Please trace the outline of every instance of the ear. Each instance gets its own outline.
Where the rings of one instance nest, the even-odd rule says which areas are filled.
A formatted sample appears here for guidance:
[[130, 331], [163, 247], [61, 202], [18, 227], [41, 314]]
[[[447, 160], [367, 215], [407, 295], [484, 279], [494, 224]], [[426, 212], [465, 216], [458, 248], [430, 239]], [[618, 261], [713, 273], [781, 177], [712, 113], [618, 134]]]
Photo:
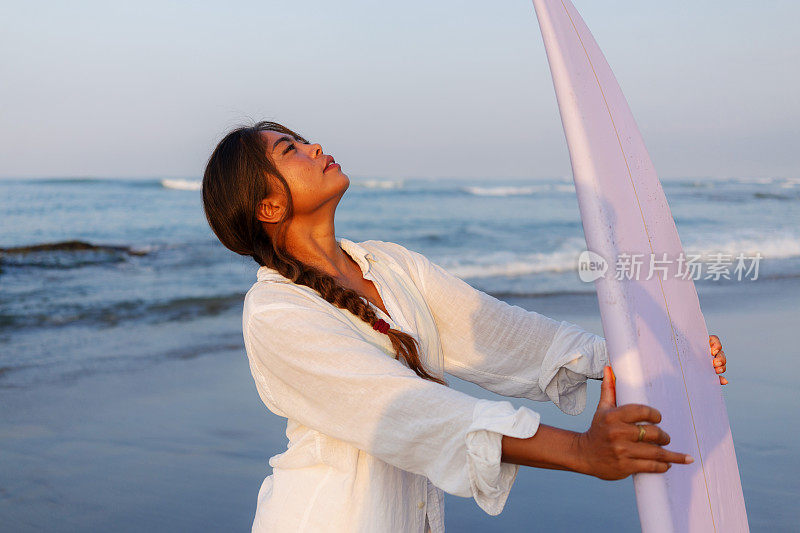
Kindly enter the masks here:
[[283, 215], [285, 208], [284, 202], [280, 198], [274, 197], [267, 197], [260, 202], [256, 211], [256, 216], [259, 221], [270, 223], [275, 223], [279, 221]]

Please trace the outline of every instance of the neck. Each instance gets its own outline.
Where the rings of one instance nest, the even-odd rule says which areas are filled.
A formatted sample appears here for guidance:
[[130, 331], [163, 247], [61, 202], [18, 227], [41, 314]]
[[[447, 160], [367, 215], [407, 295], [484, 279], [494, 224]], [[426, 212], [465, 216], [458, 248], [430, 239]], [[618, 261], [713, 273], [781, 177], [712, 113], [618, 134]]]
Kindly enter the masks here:
[[288, 252], [303, 263], [316, 268], [338, 279], [344, 279], [353, 271], [352, 266], [353, 261], [341, 248], [335, 237], [335, 229], [332, 219], [329, 223], [307, 226], [295, 221], [287, 227], [285, 245]]

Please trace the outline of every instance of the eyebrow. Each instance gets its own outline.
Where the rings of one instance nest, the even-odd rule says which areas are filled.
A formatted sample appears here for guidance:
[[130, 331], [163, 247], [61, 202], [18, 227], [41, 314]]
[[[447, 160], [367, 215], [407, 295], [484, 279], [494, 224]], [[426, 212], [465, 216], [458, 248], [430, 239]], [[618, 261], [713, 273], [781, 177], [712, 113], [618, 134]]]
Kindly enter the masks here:
[[283, 142], [294, 142], [292, 141], [296, 140], [289, 136], [284, 136], [275, 141], [270, 151], [273, 152], [279, 143]]

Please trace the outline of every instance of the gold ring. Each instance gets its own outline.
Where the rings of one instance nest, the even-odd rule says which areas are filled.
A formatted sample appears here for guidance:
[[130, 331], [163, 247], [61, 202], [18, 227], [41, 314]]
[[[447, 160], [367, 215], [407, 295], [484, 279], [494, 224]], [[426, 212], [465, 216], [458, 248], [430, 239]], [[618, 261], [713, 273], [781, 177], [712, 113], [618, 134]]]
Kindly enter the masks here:
[[645, 436], [646, 430], [644, 425], [640, 425], [639, 428], [639, 433], [638, 437], [637, 442], [641, 442]]

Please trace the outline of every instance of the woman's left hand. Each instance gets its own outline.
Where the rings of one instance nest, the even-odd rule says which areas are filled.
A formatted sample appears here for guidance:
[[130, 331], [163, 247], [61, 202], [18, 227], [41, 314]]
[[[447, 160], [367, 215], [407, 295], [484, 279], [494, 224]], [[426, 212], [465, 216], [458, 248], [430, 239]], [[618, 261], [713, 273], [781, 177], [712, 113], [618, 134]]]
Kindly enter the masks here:
[[[721, 374], [726, 371], [726, 357], [724, 352], [722, 349], [721, 341], [717, 335], [709, 335], [709, 342], [713, 359], [713, 363], [717, 374]], [[728, 380], [721, 375], [719, 377], [721, 385], [727, 384]]]

